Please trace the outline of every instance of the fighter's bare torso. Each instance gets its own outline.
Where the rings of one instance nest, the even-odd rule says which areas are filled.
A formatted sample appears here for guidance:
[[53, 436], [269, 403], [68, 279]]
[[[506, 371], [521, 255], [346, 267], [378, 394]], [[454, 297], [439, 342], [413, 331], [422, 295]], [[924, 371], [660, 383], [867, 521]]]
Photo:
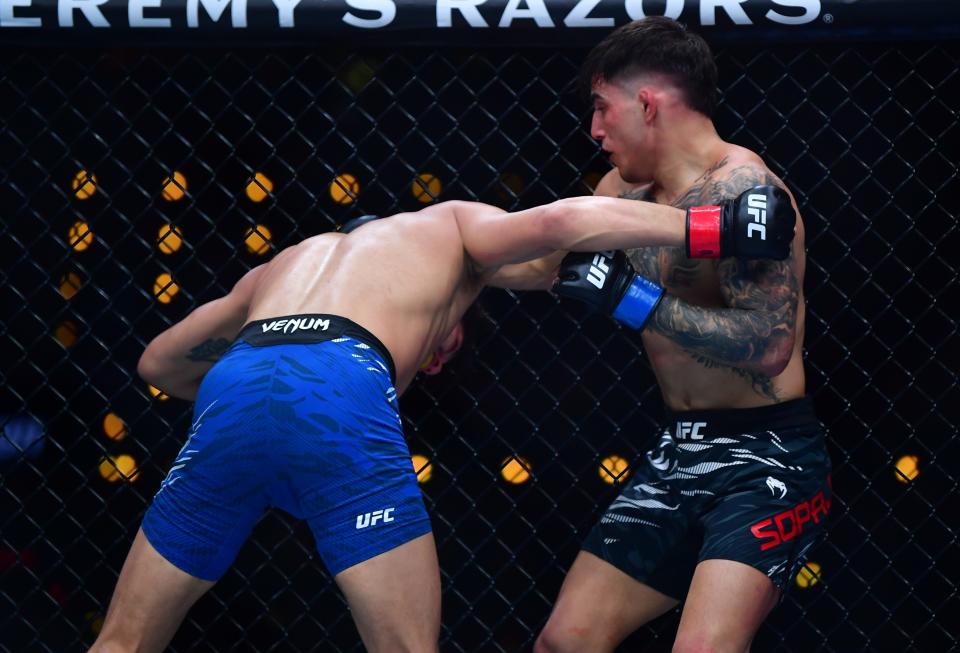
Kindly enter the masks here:
[[258, 281], [248, 315], [248, 321], [296, 314], [315, 313], [335, 314], [350, 319], [375, 335], [391, 353], [397, 370], [397, 391], [402, 392], [412, 379], [421, 363], [457, 322], [482, 289], [484, 278], [472, 273], [455, 220], [446, 205], [439, 205], [414, 213], [402, 214], [368, 224], [347, 237], [338, 233], [322, 234], [285, 249], [274, 258]]
[[[800, 397], [805, 391], [802, 351], [805, 314], [802, 287], [805, 265], [803, 223], [798, 217], [792, 255], [786, 261], [747, 263], [733, 259], [716, 261], [688, 259], [680, 249], [660, 247], [629, 250], [628, 254], [638, 273], [663, 285], [670, 305], [661, 305], [642, 334], [643, 343], [667, 406], [675, 410], [754, 407]], [[757, 183], [784, 186], [754, 153], [730, 144], [723, 156], [683, 193], [676, 197], [662, 197], [651, 185], [635, 186], [623, 181], [614, 168], [597, 187], [597, 194], [659, 202], [681, 208], [713, 204], [733, 197]], [[745, 331], [741, 320], [740, 328], [731, 333], [730, 358], [747, 355], [779, 336], [778, 330], [796, 327], [788, 366], [776, 375], [769, 375], [718, 362], [701, 345], [701, 338], [713, 337], [712, 349], [718, 346], [715, 338], [702, 328], [705, 315], [689, 307], [730, 308], [764, 311], [766, 318], [754, 320]], [[712, 323], [707, 326], [722, 328], [722, 324]]]

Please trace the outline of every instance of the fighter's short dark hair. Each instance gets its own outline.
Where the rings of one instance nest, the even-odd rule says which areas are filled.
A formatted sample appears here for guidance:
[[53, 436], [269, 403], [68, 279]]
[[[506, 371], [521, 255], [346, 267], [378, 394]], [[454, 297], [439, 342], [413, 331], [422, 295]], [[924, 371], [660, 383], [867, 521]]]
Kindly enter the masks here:
[[717, 70], [715, 61], [708, 45], [701, 36], [686, 29], [684, 25], [670, 18], [651, 16], [622, 26], [608, 35], [589, 53], [580, 71], [579, 86], [587, 95], [597, 81], [613, 82], [628, 76], [649, 73], [664, 75], [682, 92], [686, 103], [690, 108], [711, 117], [716, 104]]

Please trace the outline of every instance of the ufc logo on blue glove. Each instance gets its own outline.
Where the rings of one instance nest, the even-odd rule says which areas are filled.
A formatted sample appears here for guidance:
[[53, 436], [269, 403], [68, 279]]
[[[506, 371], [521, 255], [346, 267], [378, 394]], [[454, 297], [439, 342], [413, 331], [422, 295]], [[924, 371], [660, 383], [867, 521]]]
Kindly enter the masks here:
[[752, 237], [755, 231], [759, 232], [761, 240], [766, 240], [767, 197], [763, 194], [750, 194], [748, 197], [748, 213], [754, 221], [748, 223], [747, 232], [747, 237]]
[[612, 250], [604, 252], [595, 253], [587, 274], [587, 280], [598, 289], [602, 289], [606, 280], [607, 274], [609, 271], [609, 261], [613, 254]]

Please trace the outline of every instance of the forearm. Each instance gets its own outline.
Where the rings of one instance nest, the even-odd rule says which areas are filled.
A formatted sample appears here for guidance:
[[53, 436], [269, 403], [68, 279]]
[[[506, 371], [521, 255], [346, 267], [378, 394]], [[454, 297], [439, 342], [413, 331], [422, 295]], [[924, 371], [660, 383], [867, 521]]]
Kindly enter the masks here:
[[652, 203], [604, 197], [579, 197], [560, 200], [512, 214], [483, 204], [464, 202], [449, 202], [438, 206], [456, 219], [465, 251], [478, 270], [487, 270], [541, 258], [558, 251], [590, 251], [655, 246], [684, 246], [686, 231], [686, 212], [679, 209]]
[[546, 216], [549, 244], [557, 250], [580, 251], [591, 251], [661, 246], [684, 247], [686, 236], [686, 211], [674, 207], [648, 202], [615, 198], [594, 196], [563, 199], [541, 208], [549, 212]]
[[193, 400], [202, 378], [229, 347], [246, 321], [254, 288], [263, 266], [259, 266], [247, 273], [227, 295], [202, 305], [190, 313], [186, 318], [163, 332], [151, 341], [138, 362], [138, 372], [142, 378], [172, 396]]
[[647, 323], [646, 330], [665, 337], [700, 359], [702, 363], [728, 366], [772, 378], [781, 372], [789, 360], [794, 344], [796, 304], [787, 303], [761, 311], [738, 308], [711, 308], [695, 306], [669, 294], [665, 294]]
[[560, 251], [525, 263], [506, 265], [499, 268], [490, 278], [485, 285], [516, 290], [550, 290], [556, 278], [557, 270], [566, 252]]
[[183, 320], [163, 332], [151, 341], [141, 357], [138, 366], [138, 372], [142, 378], [170, 395], [192, 401], [204, 375], [230, 346], [246, 319], [246, 310], [240, 310], [225, 297], [198, 307]]

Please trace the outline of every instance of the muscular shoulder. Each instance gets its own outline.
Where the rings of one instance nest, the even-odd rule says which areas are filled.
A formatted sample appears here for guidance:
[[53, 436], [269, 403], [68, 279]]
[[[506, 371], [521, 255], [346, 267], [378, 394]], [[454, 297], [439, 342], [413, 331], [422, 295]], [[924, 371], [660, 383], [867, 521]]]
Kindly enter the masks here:
[[594, 190], [594, 196], [638, 199], [645, 194], [648, 185], [638, 186], [627, 182], [622, 179], [617, 168], [613, 168], [604, 175]]
[[755, 153], [745, 148], [731, 144], [727, 147], [722, 159], [699, 180], [702, 184], [696, 184], [689, 191], [700, 192], [700, 199], [707, 201], [720, 201], [734, 198], [749, 188], [759, 185], [773, 185], [786, 189], [784, 182], [773, 174], [762, 159]]
[[[342, 239], [341, 251], [362, 252], [373, 262], [382, 263], [387, 259], [396, 260], [420, 259], [427, 265], [446, 267], [455, 266], [462, 258], [462, 245], [456, 220], [450, 203], [433, 205], [421, 211], [397, 214], [368, 224], [348, 235], [332, 234], [335, 238]], [[327, 233], [319, 238], [328, 237]]]

